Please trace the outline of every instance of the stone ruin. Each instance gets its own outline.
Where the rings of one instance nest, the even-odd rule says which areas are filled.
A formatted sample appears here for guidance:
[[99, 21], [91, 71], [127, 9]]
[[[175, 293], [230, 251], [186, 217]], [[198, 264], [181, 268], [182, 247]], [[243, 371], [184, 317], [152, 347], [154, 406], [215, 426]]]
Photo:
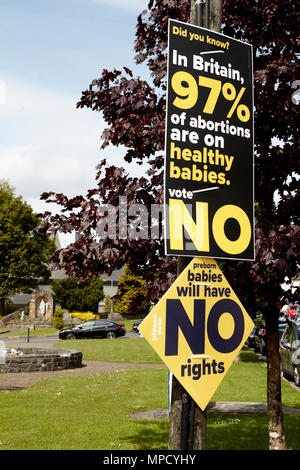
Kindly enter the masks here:
[[54, 300], [51, 292], [45, 290], [39, 289], [31, 297], [29, 303], [29, 319], [36, 320], [45, 320], [51, 321], [53, 316], [54, 310]]
[[44, 371], [51, 371], [69, 369], [82, 367], [82, 352], [73, 350], [59, 349], [33, 348], [27, 347], [19, 348], [6, 348], [2, 346], [0, 349], [0, 373], [16, 373]]
[[10, 314], [4, 316], [0, 321], [0, 325], [3, 327], [17, 328], [26, 327], [31, 327], [34, 325], [38, 327], [52, 326], [52, 320], [54, 312], [54, 300], [51, 292], [41, 289], [40, 289], [33, 293], [30, 299], [28, 307], [28, 315], [24, 315], [24, 307], [20, 308], [14, 312]]

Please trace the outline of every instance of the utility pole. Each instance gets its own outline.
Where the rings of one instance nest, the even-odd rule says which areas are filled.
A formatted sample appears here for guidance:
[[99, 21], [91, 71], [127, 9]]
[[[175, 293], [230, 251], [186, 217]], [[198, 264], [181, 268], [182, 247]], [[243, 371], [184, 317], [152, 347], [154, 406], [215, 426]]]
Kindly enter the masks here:
[[[204, 450], [206, 442], [206, 430], [207, 410], [202, 411], [199, 407], [185, 390], [177, 379], [173, 375], [172, 382], [172, 397], [170, 417], [169, 450]], [[222, 8], [222, 0], [191, 0], [191, 6], [190, 23], [194, 25], [204, 27], [216, 32], [221, 32]], [[192, 259], [188, 257], [179, 257], [177, 265], [177, 277], [183, 271]]]

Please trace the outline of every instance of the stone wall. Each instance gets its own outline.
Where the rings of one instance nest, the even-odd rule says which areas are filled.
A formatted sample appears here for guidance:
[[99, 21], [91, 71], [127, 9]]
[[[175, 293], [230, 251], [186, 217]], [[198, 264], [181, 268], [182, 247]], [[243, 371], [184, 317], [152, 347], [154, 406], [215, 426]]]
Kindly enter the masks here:
[[16, 310], [16, 311], [4, 316], [0, 321], [0, 325], [3, 326], [5, 326], [16, 323], [16, 324], [20, 322], [21, 317], [23, 309], [18, 309], [20, 310]]

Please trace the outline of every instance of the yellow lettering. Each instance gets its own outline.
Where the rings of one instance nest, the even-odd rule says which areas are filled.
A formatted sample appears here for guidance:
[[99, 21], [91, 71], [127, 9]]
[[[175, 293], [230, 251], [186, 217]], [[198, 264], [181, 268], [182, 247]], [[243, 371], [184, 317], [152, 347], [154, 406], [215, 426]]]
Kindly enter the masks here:
[[[224, 205], [215, 213], [212, 224], [212, 229], [214, 238], [219, 247], [225, 252], [233, 255], [241, 253], [248, 247], [251, 239], [251, 224], [249, 219], [247, 215], [240, 207], [233, 205]], [[234, 241], [228, 239], [225, 233], [224, 228], [226, 221], [231, 218], [236, 219], [240, 226], [240, 235], [238, 239]]]
[[202, 251], [209, 252], [209, 238], [208, 215], [208, 204], [203, 202], [196, 202], [196, 224], [194, 221], [183, 201], [178, 199], [169, 199], [170, 241], [170, 246], [172, 250], [184, 250], [183, 237], [183, 227], [186, 230], [195, 246], [198, 251]]

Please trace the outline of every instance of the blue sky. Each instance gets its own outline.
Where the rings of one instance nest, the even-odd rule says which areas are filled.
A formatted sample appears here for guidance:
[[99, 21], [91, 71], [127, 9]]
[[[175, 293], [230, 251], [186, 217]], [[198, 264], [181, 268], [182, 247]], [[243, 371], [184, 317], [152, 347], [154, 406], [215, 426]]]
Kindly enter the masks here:
[[[101, 133], [105, 125], [100, 114], [89, 110], [75, 108], [83, 90], [87, 89], [92, 80], [100, 76], [103, 68], [111, 70], [125, 65], [135, 71], [137, 75], [145, 76], [145, 66], [135, 66], [133, 48], [135, 37], [135, 27], [138, 14], [147, 8], [148, 0], [0, 0], [0, 11], [0, 179], [7, 179], [20, 195], [37, 211], [52, 208], [39, 200], [42, 191], [53, 191], [64, 192], [69, 195], [84, 194], [86, 189], [94, 186], [96, 165], [108, 152], [99, 150]], [[120, 159], [121, 149], [112, 149], [113, 163], [124, 164]]]

